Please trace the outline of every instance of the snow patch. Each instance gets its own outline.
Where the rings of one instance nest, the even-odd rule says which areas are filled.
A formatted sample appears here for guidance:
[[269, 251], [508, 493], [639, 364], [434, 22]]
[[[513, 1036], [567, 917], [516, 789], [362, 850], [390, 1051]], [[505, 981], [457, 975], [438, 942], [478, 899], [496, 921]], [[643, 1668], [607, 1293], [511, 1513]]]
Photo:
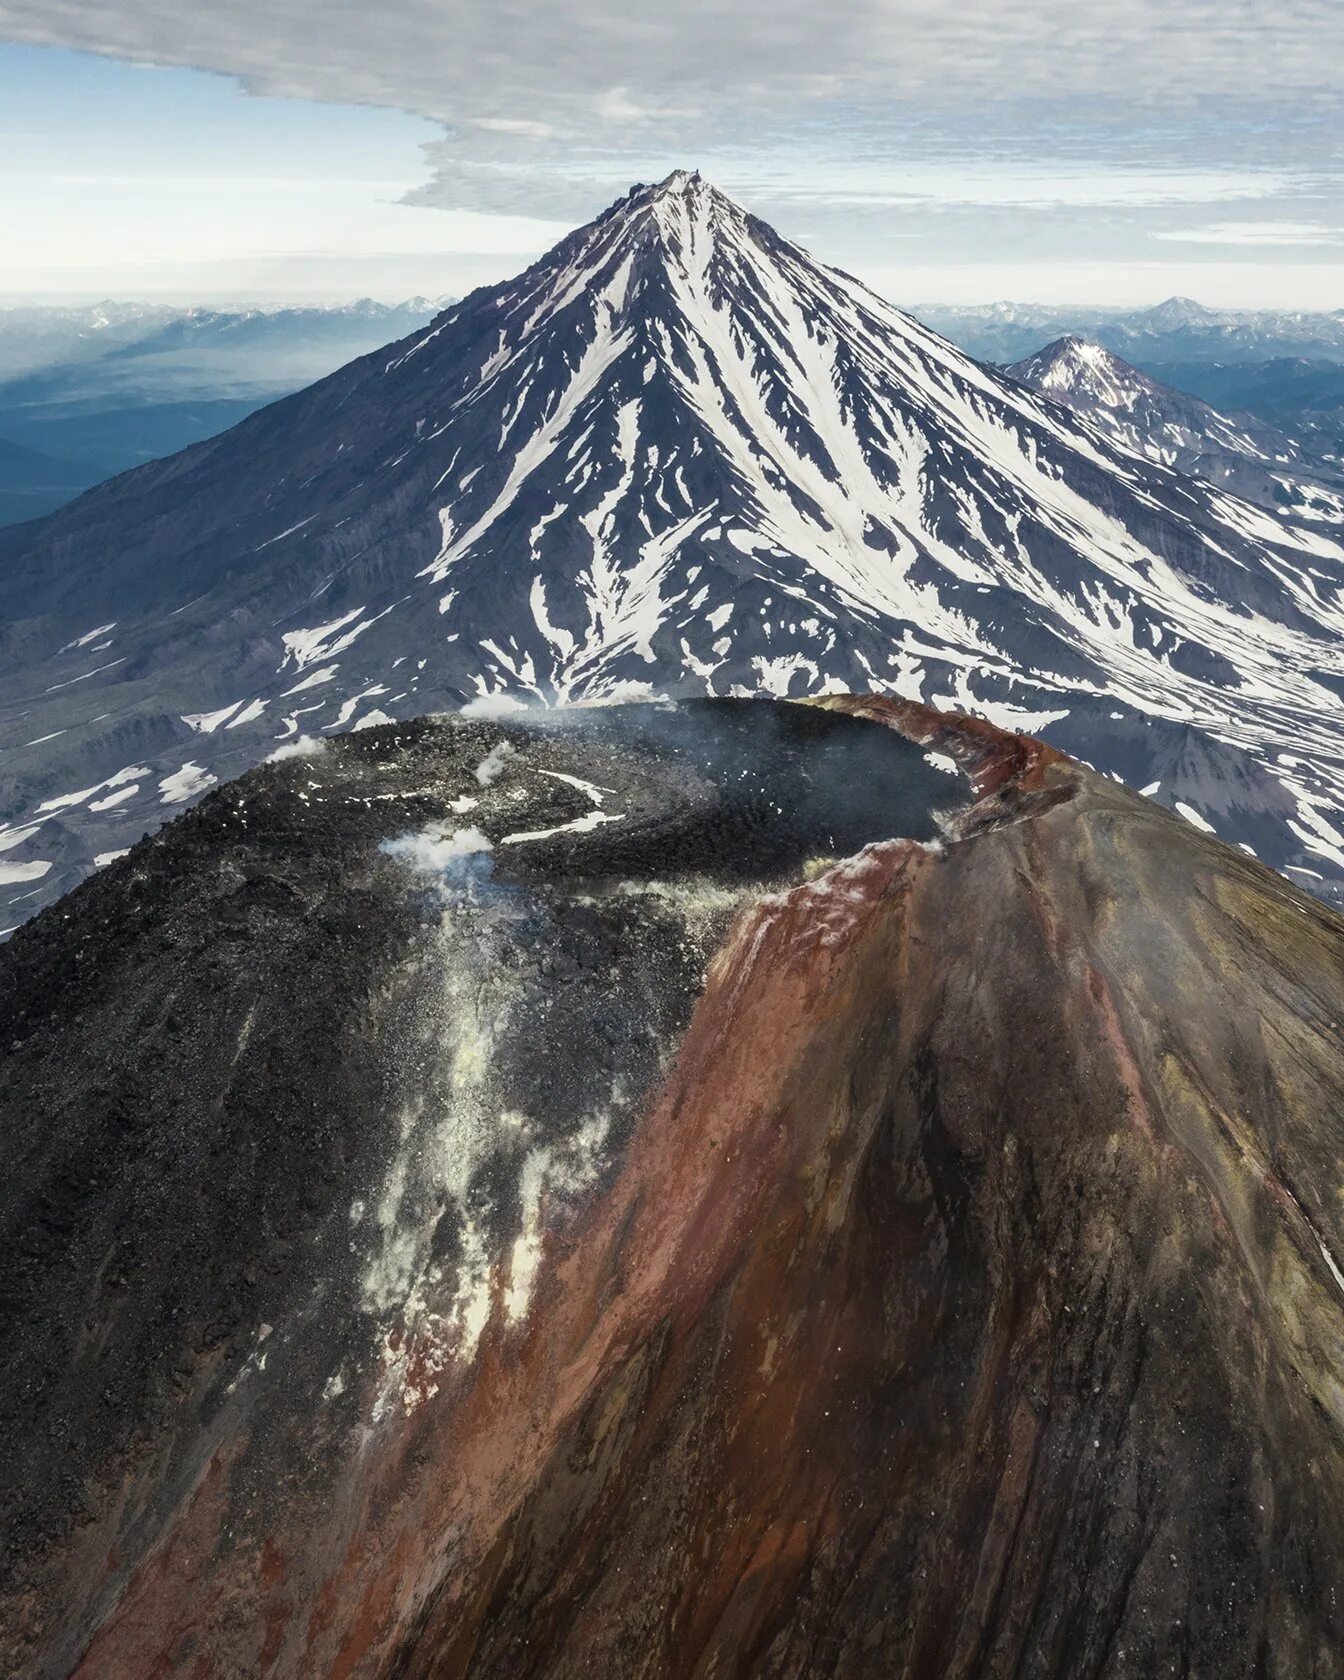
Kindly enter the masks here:
[[260, 716], [269, 703], [266, 699], [256, 698], [251, 701], [224, 726], [228, 729], [232, 730], [254, 720]]
[[356, 626], [344, 635], [339, 634], [359, 618], [364, 609], [361, 605], [340, 617], [318, 626], [284, 633], [282, 637], [285, 653], [280, 669], [290, 665], [296, 670], [302, 670], [320, 660], [328, 659], [352, 643], [356, 638], [373, 620]]
[[195, 714], [181, 714], [181, 721], [200, 734], [211, 734], [225, 723], [244, 704], [241, 700], [214, 711]]
[[623, 816], [595, 810], [568, 822], [545, 830], [520, 832], [501, 837], [500, 845], [507, 845], [544, 840], [561, 834], [589, 832], [600, 825], [623, 820]]
[[91, 801], [88, 810], [99, 812], [117, 807], [135, 795], [139, 790], [139, 783], [133, 783], [127, 786], [119, 788], [100, 799]]
[[0, 861], [0, 886], [43, 879], [52, 867], [52, 862], [44, 860], [37, 860], [28, 862]]
[[185, 802], [199, 795], [217, 782], [217, 777], [192, 761], [188, 761], [177, 770], [161, 779], [158, 784], [161, 795], [161, 803], [166, 805]]
[[1196, 810], [1184, 802], [1176, 800], [1173, 805], [1178, 813], [1195, 827], [1208, 834], [1212, 834], [1216, 832], [1213, 826]]
[[86, 646], [114, 629], [117, 621], [112, 621], [95, 628], [67, 643], [57, 651], [61, 653]]

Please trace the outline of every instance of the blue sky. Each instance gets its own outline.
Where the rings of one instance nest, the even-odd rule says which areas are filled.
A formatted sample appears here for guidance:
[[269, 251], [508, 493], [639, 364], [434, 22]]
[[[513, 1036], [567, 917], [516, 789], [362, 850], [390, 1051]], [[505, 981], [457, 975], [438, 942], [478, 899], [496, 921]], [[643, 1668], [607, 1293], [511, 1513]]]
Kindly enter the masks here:
[[422, 147], [439, 131], [424, 119], [389, 110], [247, 95], [232, 78], [192, 71], [136, 66], [77, 51], [0, 45], [0, 224], [7, 229], [0, 258], [0, 294], [36, 302], [48, 297], [164, 297], [200, 300], [437, 296], [509, 274], [568, 229], [541, 219], [428, 209], [398, 202], [427, 176]]
[[508, 274], [632, 183], [693, 165], [800, 241], [904, 303], [1014, 299], [1136, 304], [1183, 292], [1215, 304], [1344, 307], [1344, 10], [1331, 0], [1182, 0], [964, 0], [955, 8], [925, 0], [738, 0], [666, 0], [657, 15], [611, 0], [386, 0], [376, 13], [356, 0], [214, 0], [207, 10], [154, 0], [8, 0], [0, 15], [0, 294], [12, 297], [167, 297], [188, 300], [442, 296]]

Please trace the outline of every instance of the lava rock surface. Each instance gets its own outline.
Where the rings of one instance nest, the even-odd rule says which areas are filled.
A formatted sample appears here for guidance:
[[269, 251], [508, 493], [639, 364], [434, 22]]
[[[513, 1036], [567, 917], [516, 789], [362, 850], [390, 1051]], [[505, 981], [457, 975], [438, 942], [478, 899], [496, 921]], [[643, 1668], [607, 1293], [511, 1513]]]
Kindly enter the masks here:
[[1332, 1676], [1344, 1671], [1344, 1207], [1344, 923], [1270, 871], [1037, 742], [900, 702], [837, 697], [817, 705], [729, 702], [401, 724], [336, 740], [231, 783], [20, 930], [0, 955], [0, 1107], [9, 1166], [1, 1199], [0, 1664], [29, 1676], [784, 1676]]

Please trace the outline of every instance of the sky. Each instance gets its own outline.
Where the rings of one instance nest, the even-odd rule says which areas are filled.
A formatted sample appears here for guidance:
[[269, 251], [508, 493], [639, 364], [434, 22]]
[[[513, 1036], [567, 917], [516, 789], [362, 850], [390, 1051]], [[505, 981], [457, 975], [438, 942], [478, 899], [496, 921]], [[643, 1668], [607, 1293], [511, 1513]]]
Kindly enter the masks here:
[[793, 238], [904, 304], [1015, 300], [1129, 306], [1180, 293], [1220, 306], [1344, 308], [1344, 6], [1337, 0], [1013, 0], [738, 0], [668, 0], [656, 11], [616, 0], [382, 0], [212, 0], [207, 8], [147, 0], [0, 0], [0, 298], [29, 301], [141, 297], [195, 302], [439, 298], [512, 273], [633, 184], [692, 166]]

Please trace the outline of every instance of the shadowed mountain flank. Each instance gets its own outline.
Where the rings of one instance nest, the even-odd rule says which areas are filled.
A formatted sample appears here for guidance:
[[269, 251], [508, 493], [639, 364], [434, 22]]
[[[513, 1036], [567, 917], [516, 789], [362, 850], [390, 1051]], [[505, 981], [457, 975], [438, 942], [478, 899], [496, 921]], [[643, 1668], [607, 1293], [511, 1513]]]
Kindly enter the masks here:
[[1344, 1662], [1344, 1206], [1344, 922], [1262, 865], [1038, 741], [905, 701], [836, 696], [818, 703], [720, 701], [396, 724], [336, 740], [230, 783], [20, 930], [0, 954], [0, 1097], [10, 1166], [0, 1203], [4, 1266], [0, 1439], [3, 1667], [36, 1677], [805, 1676], [1332, 1676]]

